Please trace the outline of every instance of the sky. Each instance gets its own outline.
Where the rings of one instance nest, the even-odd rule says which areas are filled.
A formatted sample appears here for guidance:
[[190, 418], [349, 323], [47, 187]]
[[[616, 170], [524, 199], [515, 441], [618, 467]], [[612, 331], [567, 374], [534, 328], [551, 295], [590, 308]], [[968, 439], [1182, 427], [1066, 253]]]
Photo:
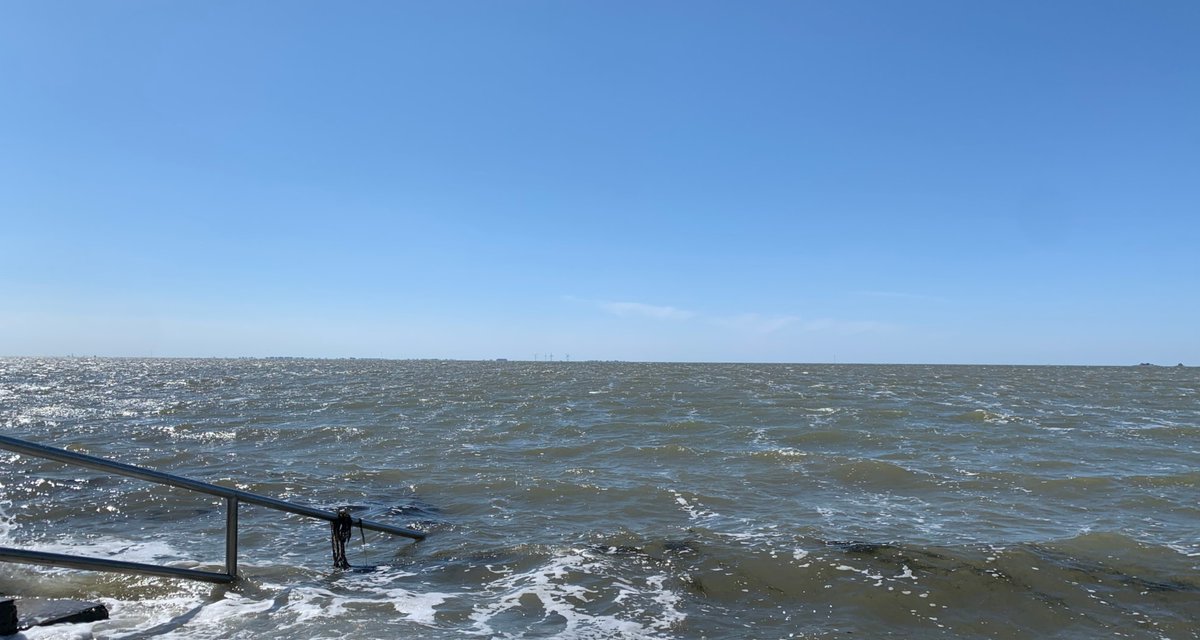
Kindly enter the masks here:
[[773, 362], [1069, 364], [1200, 363], [1200, 4], [1192, 0], [819, 1], [739, 2], [515, 0], [412, 2], [14, 0], [0, 4], [0, 356], [251, 356]]

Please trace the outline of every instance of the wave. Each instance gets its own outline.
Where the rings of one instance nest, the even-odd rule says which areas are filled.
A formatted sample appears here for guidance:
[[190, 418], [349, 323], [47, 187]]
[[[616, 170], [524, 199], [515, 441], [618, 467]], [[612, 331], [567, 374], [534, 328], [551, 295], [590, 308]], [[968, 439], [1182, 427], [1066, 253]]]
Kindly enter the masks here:
[[1038, 466], [1040, 470], [1055, 472], [1061, 475], [990, 471], [975, 473], [957, 483], [962, 488], [987, 493], [1002, 487], [1006, 487], [1042, 497], [1068, 499], [1084, 497], [1125, 496], [1127, 500], [1156, 499], [1154, 495], [1145, 495], [1136, 491], [1131, 492], [1126, 489], [1147, 490], [1169, 490], [1183, 488], [1200, 488], [1200, 470], [1177, 473], [1122, 475], [1066, 475], [1080, 470], [1077, 463], [1065, 463], [1053, 468], [1048, 464]]
[[911, 470], [893, 463], [877, 459], [864, 458], [847, 461], [834, 461], [832, 468], [822, 472], [824, 476], [846, 485], [884, 492], [938, 488], [944, 481], [938, 476], [926, 472]]
[[968, 423], [1006, 424], [1023, 421], [1021, 417], [1003, 412], [980, 408], [955, 415], [950, 418], [956, 422]]
[[1134, 475], [1116, 478], [1115, 482], [1119, 484], [1126, 484], [1141, 488], [1159, 488], [1190, 487], [1200, 489], [1200, 471], [1194, 471], [1176, 474], [1146, 475]]
[[597, 544], [596, 552], [626, 557], [668, 568], [696, 599], [736, 616], [737, 612], [755, 608], [797, 610], [815, 615], [797, 616], [796, 629], [820, 629], [829, 619], [854, 621], [858, 633], [883, 636], [901, 629], [952, 629], [962, 636], [992, 637], [997, 629], [1010, 629], [1020, 638], [1071, 630], [1077, 637], [1123, 627], [1135, 619], [1166, 634], [1191, 629], [1200, 621], [1200, 613], [1192, 607], [1200, 593], [1194, 562], [1176, 550], [1142, 542], [1118, 533], [1092, 533], [1065, 540], [1005, 547], [982, 545], [951, 547], [925, 547], [886, 542], [832, 541], [805, 536], [765, 547], [750, 547], [695, 529], [691, 538], [636, 542], [624, 537]]
[[790, 447], [781, 447], [754, 451], [750, 452], [750, 456], [754, 458], [777, 461], [781, 462], [794, 463], [798, 462], [810, 455], [808, 452], [798, 449]]
[[[851, 623], [862, 636], [919, 635], [943, 629], [960, 637], [993, 637], [999, 628], [1019, 638], [1054, 634], [1084, 638], [1139, 622], [1164, 635], [1186, 637], [1200, 620], [1194, 605], [1200, 593], [1194, 557], [1116, 532], [1091, 532], [1064, 539], [1014, 545], [922, 546], [897, 541], [827, 540], [811, 532], [761, 531], [759, 536], [739, 536], [695, 527], [671, 536], [644, 536], [629, 531], [588, 536], [574, 543], [482, 546], [465, 541], [392, 558], [388, 564], [346, 572], [288, 566], [246, 566], [247, 581], [231, 590], [155, 578], [80, 574], [65, 578], [60, 570], [35, 570], [21, 590], [46, 593], [50, 584], [79, 593], [106, 592], [115, 604], [113, 620], [92, 626], [93, 634], [113, 638], [245, 636], [282, 638], [304, 632], [315, 619], [339, 620], [339, 624], [382, 619], [393, 633], [418, 637], [460, 637], [661, 638], [687, 636], [756, 636], [740, 620], [771, 620], [770, 611], [789, 617], [785, 629], [813, 636]], [[120, 549], [144, 560], [159, 561], [179, 554], [169, 546], [107, 538], [50, 545], [57, 551], [101, 554]]]

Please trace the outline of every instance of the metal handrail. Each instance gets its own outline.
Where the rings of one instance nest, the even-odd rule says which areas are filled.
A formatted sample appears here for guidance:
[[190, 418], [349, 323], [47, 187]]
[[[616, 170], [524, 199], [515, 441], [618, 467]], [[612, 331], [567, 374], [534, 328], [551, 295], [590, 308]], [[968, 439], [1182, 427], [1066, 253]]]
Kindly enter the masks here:
[[[244, 502], [331, 522], [339, 521], [339, 514], [249, 492], [195, 480], [158, 471], [0, 435], [0, 448], [19, 453], [61, 462], [222, 497], [226, 499], [226, 549], [225, 572], [221, 573], [95, 558], [57, 554], [0, 547], [0, 561], [30, 563], [89, 570], [111, 571], [193, 579], [210, 582], [229, 583], [237, 580], [237, 531], [239, 503]], [[367, 520], [356, 519], [352, 522], [362, 528], [397, 535], [416, 540], [423, 540], [427, 534], [412, 529], [388, 525]]]

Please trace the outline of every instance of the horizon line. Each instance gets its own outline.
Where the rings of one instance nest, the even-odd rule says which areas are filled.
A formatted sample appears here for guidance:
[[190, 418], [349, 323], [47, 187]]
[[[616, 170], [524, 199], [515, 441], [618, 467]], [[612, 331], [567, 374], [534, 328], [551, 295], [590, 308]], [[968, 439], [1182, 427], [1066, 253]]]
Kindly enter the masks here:
[[326, 361], [356, 360], [410, 362], [415, 361], [450, 362], [490, 362], [575, 364], [616, 363], [632, 364], [755, 365], [855, 366], [934, 366], [1055, 367], [1079, 367], [1118, 368], [1135, 367], [1188, 368], [1195, 365], [1144, 362], [1125, 364], [1024, 363], [979, 362], [975, 363], [933, 362], [852, 362], [720, 360], [643, 360], [590, 358], [586, 359], [531, 359], [498, 357], [484, 358], [427, 357], [352, 356], [252, 355], [231, 356], [115, 355], [0, 355], [0, 360], [13, 359], [109, 360], [303, 360]]

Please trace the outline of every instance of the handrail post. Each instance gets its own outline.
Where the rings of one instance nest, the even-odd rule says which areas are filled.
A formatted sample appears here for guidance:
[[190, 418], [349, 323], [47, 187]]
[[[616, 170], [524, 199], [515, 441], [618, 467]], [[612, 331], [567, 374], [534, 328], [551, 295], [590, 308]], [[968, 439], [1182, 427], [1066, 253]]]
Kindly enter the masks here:
[[[245, 491], [204, 482], [132, 465], [0, 435], [0, 449], [45, 459], [221, 497], [226, 500], [226, 556], [224, 573], [174, 567], [17, 549], [0, 546], [0, 562], [17, 562], [89, 570], [112, 571], [198, 580], [226, 584], [238, 580], [238, 507], [243, 502], [334, 523], [341, 520], [342, 515]], [[426, 533], [417, 530], [358, 519], [359, 528], [384, 532], [417, 540], [425, 539]]]
[[228, 496], [226, 500], [226, 548], [225, 571], [231, 578], [236, 579], [237, 575], [238, 529], [238, 513], [239, 501], [236, 496]]

